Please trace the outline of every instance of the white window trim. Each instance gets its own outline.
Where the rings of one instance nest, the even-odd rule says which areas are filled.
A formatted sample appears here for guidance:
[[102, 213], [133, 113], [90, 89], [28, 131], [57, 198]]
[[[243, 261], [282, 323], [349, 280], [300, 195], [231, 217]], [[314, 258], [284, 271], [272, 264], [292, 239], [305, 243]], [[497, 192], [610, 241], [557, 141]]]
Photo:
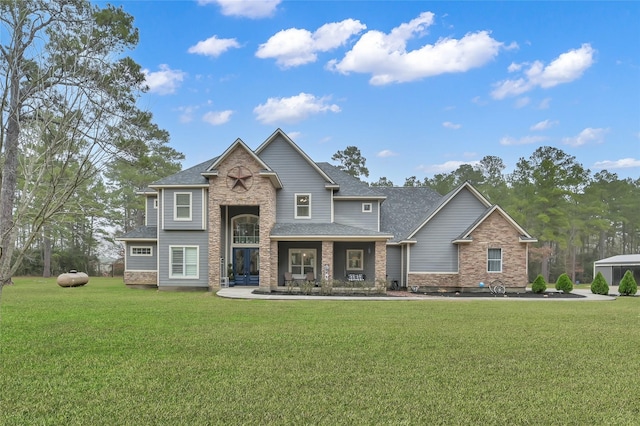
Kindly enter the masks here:
[[[174, 220], [177, 221], [190, 221], [192, 220], [193, 208], [193, 197], [191, 192], [175, 192], [174, 195], [174, 204], [173, 208], [174, 212]], [[178, 207], [177, 203], [177, 199], [179, 195], [188, 195], [189, 197], [189, 216], [186, 218], [179, 218], [177, 214]]]
[[362, 203], [362, 212], [365, 213], [371, 213], [373, 212], [372, 203], [368, 202], [370, 203]]
[[[346, 261], [347, 271], [363, 271], [364, 269], [364, 250], [360, 249], [347, 249], [346, 252]], [[358, 267], [353, 267], [349, 264], [349, 260], [350, 254], [356, 254], [360, 261], [360, 266]]]
[[[487, 249], [487, 272], [490, 273], [501, 273], [503, 269], [503, 252], [502, 248], [496, 247], [491, 247]], [[491, 250], [499, 250], [500, 252], [500, 256], [499, 263], [500, 261], [500, 266], [499, 270], [493, 271], [489, 270], [489, 264], [490, 260], [495, 262], [499, 260], [497, 259], [490, 259], [489, 256], [489, 251]]]
[[[136, 257], [140, 256], [144, 256], [149, 257], [153, 256], [153, 247], [151, 246], [130, 246], [130, 256], [136, 256]], [[134, 249], [149, 249], [149, 254], [146, 254], [134, 253]]]
[[[309, 193], [296, 193], [294, 196], [294, 218], [299, 219], [311, 219], [312, 215], [311, 213], [312, 211], [312, 195]], [[304, 196], [308, 197], [309, 202], [308, 204], [309, 212], [308, 216], [299, 216], [298, 213], [298, 197], [300, 196]]]
[[[309, 248], [290, 248], [288, 252], [288, 259], [287, 257], [288, 264], [288, 271], [292, 273], [292, 254], [296, 252], [300, 252], [304, 251], [313, 253], [313, 264], [311, 265], [313, 269], [314, 277], [317, 277], [317, 249]], [[304, 262], [302, 265], [303, 269], [302, 270], [303, 274], [293, 274], [293, 278], [298, 279], [304, 279], [306, 275], [304, 272]]]
[[[199, 279], [200, 264], [199, 251], [200, 247], [196, 245], [169, 245], [169, 279], [192, 279], [196, 280]], [[183, 274], [181, 275], [174, 275], [172, 266], [173, 264], [173, 259], [172, 257], [174, 248], [180, 248], [184, 249], [191, 248], [196, 248], [196, 276], [188, 276], [184, 274], [184, 272], [186, 269], [186, 264], [183, 264]], [[184, 258], [186, 259], [186, 255]]]
[[156, 209], [158, 208], [158, 198], [154, 198], [153, 201], [153, 208]]

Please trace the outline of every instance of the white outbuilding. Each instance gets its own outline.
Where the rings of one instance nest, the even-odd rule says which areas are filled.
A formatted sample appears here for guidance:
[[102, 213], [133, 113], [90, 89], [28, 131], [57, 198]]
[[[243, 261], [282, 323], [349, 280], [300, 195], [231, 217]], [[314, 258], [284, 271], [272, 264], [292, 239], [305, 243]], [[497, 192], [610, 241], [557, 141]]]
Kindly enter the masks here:
[[624, 255], [619, 255], [599, 260], [594, 263], [594, 278], [597, 272], [601, 272], [609, 285], [618, 285], [627, 270], [631, 270], [634, 275], [636, 282], [640, 282], [640, 254], [626, 254]]

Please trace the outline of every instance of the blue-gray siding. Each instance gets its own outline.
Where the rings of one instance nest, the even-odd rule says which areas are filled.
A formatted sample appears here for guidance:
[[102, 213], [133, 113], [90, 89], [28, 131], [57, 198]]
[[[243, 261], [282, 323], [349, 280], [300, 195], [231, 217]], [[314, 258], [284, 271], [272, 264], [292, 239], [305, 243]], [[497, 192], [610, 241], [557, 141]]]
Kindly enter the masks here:
[[[378, 209], [379, 205], [376, 199], [375, 201], [368, 200], [336, 200], [334, 203], [334, 222], [337, 223], [366, 229], [374, 231], [378, 231]], [[370, 212], [362, 212], [362, 208], [363, 203], [370, 203], [372, 208]]]
[[[260, 153], [260, 158], [273, 169], [276, 170], [283, 186], [277, 193], [277, 208], [276, 212], [279, 223], [291, 223], [299, 221], [310, 223], [326, 223], [331, 222], [331, 191], [325, 188], [326, 182], [322, 175], [307, 162], [303, 158], [293, 147], [282, 138], [277, 138]], [[295, 194], [311, 194], [311, 219], [295, 219]]]
[[[159, 230], [159, 240], [161, 244], [158, 248], [159, 263], [158, 280], [160, 286], [208, 287], [208, 233], [205, 231], [167, 231]], [[169, 277], [170, 259], [169, 246], [199, 246], [199, 275], [198, 279], [185, 278], [183, 279], [174, 279]]]
[[463, 189], [420, 230], [416, 234], [413, 238], [419, 242], [410, 247], [410, 272], [458, 272], [458, 245], [451, 243], [463, 232], [487, 209], [469, 190]]
[[146, 226], [157, 226], [158, 209], [154, 207], [155, 201], [158, 198], [154, 196], [146, 196]]
[[[201, 230], [205, 228], [204, 218], [207, 214], [203, 212], [203, 203], [206, 203], [206, 192], [199, 188], [187, 188], [185, 189], [164, 189], [162, 192], [162, 214], [160, 227], [165, 230]], [[174, 220], [175, 193], [191, 193], [191, 220]]]
[[399, 285], [406, 285], [403, 278], [402, 257], [402, 250], [401, 246], [387, 246], [386, 270], [387, 278], [388, 282], [394, 281], [398, 281]]
[[[127, 270], [150, 271], [157, 269], [157, 242], [128, 242], [126, 246], [126, 254], [127, 258], [126, 265]], [[132, 256], [131, 251], [132, 247], [151, 247], [152, 256]]]

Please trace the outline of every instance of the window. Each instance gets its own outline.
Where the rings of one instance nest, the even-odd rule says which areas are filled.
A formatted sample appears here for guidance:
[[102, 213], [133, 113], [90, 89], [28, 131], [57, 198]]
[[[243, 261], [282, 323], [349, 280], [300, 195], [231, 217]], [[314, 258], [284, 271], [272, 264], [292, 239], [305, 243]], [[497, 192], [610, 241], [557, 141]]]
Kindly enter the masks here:
[[156, 198], [154, 198], [153, 203], [153, 208], [156, 209], [158, 208], [158, 199]]
[[499, 248], [489, 248], [488, 251], [488, 257], [487, 272], [502, 272], [502, 250]]
[[186, 246], [182, 247], [176, 246], [172, 246], [170, 249], [170, 278], [198, 278], [199, 265], [198, 258], [198, 246]]
[[371, 213], [372, 211], [372, 203], [362, 203], [362, 212], [365, 213]]
[[296, 194], [295, 197], [296, 206], [295, 207], [295, 218], [311, 218], [311, 194]]
[[363, 250], [348, 250], [346, 255], [347, 259], [347, 270], [363, 270], [363, 262], [364, 254]]
[[304, 278], [307, 273], [312, 272], [316, 278], [316, 249], [289, 249], [289, 270], [295, 278], [300, 279]]
[[191, 220], [191, 193], [175, 193], [174, 198], [174, 206], [175, 204], [174, 213], [174, 220]]
[[259, 243], [259, 217], [246, 215], [244, 216], [239, 216], [233, 219], [232, 225], [233, 229], [233, 244], [255, 244]]
[[146, 247], [131, 247], [131, 256], [152, 256], [152, 247], [148, 246], [144, 246]]

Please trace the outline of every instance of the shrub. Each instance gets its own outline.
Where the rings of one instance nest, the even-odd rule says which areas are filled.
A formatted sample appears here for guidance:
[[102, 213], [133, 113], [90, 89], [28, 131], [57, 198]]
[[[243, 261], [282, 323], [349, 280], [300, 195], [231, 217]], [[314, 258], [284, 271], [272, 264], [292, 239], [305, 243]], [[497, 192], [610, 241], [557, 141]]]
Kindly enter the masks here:
[[637, 284], [631, 270], [627, 270], [624, 275], [619, 285], [619, 291], [620, 295], [635, 295], [637, 292]]
[[591, 293], [596, 294], [607, 295], [609, 291], [609, 287], [604, 277], [601, 272], [598, 272], [595, 277], [591, 285]]
[[532, 291], [535, 293], [543, 293], [545, 292], [547, 288], [547, 284], [544, 278], [540, 273], [533, 282], [532, 285]]
[[564, 273], [559, 276], [555, 286], [556, 290], [563, 291], [564, 293], [568, 293], [572, 291], [573, 289], [573, 284], [571, 280], [567, 274], [565, 273]]

